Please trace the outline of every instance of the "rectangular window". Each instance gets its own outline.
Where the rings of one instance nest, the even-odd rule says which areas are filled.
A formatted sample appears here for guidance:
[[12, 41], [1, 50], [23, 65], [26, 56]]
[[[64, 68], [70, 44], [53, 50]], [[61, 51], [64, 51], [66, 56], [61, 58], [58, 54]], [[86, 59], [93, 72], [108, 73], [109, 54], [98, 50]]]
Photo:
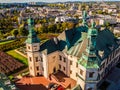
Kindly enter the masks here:
[[89, 77], [92, 78], [94, 74], [94, 72], [89, 72]]
[[37, 46], [34, 46], [34, 50], [37, 50]]
[[76, 67], [78, 67], [78, 63], [76, 63]]
[[41, 62], [43, 62], [43, 58], [41, 56]]
[[30, 46], [28, 46], [28, 49], [30, 49]]
[[59, 67], [61, 70], [61, 65], [59, 63]]
[[39, 70], [39, 66], [37, 66], [36, 69]]
[[30, 62], [33, 60], [31, 59], [33, 58], [29, 57]]
[[65, 67], [63, 67], [63, 68], [65, 72]]
[[62, 60], [62, 56], [59, 56], [59, 59]]
[[37, 73], [37, 77], [38, 76], [41, 74]]
[[66, 62], [66, 58], [64, 58], [64, 62]]
[[78, 75], [78, 73], [76, 73], [76, 78]]
[[38, 59], [38, 57], [35, 57], [36, 62], [40, 61]]
[[70, 69], [70, 74], [72, 74], [72, 71]]
[[42, 67], [43, 72], [44, 71], [44, 67]]
[[70, 61], [70, 65], [72, 65], [72, 61]]
[[80, 69], [80, 74], [83, 75], [83, 70]]

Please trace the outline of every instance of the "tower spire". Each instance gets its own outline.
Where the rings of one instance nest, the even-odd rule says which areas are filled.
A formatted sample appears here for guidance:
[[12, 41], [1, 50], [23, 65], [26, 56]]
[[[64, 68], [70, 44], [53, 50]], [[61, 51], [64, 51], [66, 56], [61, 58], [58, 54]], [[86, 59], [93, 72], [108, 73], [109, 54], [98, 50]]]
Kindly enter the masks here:
[[83, 81], [85, 85], [86, 85], [84, 89], [88, 87], [89, 87], [90, 84], [92, 83], [92, 84], [94, 83], [94, 87], [91, 87], [95, 90], [96, 90], [96, 87], [95, 87], [97, 83], [97, 82], [95, 84], [95, 80], [96, 81], [98, 81], [99, 73], [98, 75], [98, 70], [100, 65], [100, 61], [96, 54], [96, 44], [97, 34], [97, 30], [95, 28], [95, 22], [92, 22], [91, 27], [92, 28], [89, 28], [87, 35], [88, 35], [86, 40], [84, 41], [88, 42], [86, 44], [86, 49], [82, 52], [82, 56], [81, 57], [78, 61], [78, 65], [79, 63], [81, 67], [85, 69], [84, 70], [85, 74], [84, 75], [86, 75], [84, 79], [83, 75], [81, 75], [81, 73], [78, 73], [78, 78], [79, 76], [81, 80], [81, 77]]
[[[42, 74], [40, 70], [42, 70], [41, 67], [41, 65], [37, 63], [41, 63], [39, 62], [40, 58], [40, 51], [39, 53], [40, 49], [40, 39], [38, 38], [34, 29], [34, 20], [31, 18], [28, 19], [28, 24], [29, 32], [28, 37], [26, 41], [26, 47], [28, 60], [29, 68], [29, 72], [31, 76], [38, 76]], [[36, 68], [37, 66], [37, 70]]]
[[87, 12], [85, 11], [83, 11], [83, 19], [82, 24], [85, 26], [87, 26], [87, 21], [86, 23], [87, 16]]
[[83, 18], [86, 19], [87, 15], [87, 13], [84, 9], [83, 14]]
[[92, 21], [91, 28], [93, 28], [94, 29], [96, 25], [95, 21], [93, 19]]
[[28, 44], [35, 43], [40, 43], [40, 39], [38, 38], [34, 29], [34, 20], [31, 18], [28, 19], [28, 24], [29, 32], [28, 37], [26, 41], [26, 43], [30, 43]]
[[[95, 25], [96, 25], [94, 21], [92, 21], [91, 28], [90, 27], [88, 31], [87, 42], [88, 42], [87, 45], [86, 49], [82, 54], [82, 56], [80, 60], [79, 59], [79, 63], [84, 64], [82, 65], [88, 68], [98, 68], [98, 59], [96, 55], [96, 48], [95, 50], [96, 46], [97, 33], [98, 33], [96, 29], [95, 30]], [[83, 62], [87, 62], [85, 64], [81, 63]]]
[[88, 31], [88, 38], [92, 38], [93, 36], [97, 36], [98, 32], [95, 27], [96, 25], [97, 24], [93, 21], [92, 20], [91, 27]]

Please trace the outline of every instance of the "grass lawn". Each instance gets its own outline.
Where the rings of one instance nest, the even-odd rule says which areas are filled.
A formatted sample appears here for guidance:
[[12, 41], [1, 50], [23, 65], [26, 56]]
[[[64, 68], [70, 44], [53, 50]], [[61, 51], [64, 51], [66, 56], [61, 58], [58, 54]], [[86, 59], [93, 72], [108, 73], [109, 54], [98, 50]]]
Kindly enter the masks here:
[[12, 40], [8, 41], [0, 42], [0, 45], [10, 43], [14, 41], [15, 40]]
[[26, 65], [24, 66], [28, 66], [28, 63], [27, 58], [19, 54], [13, 50], [8, 51], [5, 53], [7, 53], [13, 57], [18, 60], [22, 63]]
[[57, 33], [43, 33], [38, 35], [41, 40], [52, 39], [50, 38], [56, 37], [60, 34]]

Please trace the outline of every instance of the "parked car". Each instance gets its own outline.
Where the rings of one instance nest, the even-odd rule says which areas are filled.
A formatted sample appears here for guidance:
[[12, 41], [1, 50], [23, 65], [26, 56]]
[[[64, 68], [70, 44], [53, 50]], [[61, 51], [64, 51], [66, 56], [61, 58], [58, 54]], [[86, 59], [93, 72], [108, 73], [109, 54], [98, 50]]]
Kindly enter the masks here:
[[46, 87], [50, 90], [65, 90], [62, 86], [55, 83], [51, 83]]

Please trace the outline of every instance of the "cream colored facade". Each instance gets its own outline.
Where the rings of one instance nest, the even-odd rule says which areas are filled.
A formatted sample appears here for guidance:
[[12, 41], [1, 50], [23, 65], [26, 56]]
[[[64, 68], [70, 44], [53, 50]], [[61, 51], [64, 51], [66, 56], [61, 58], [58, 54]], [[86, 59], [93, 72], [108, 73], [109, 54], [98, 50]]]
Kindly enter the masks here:
[[[66, 36], [66, 33], [64, 31], [61, 35], [61, 37], [55, 38], [48, 41], [47, 44], [45, 42], [43, 45], [48, 47], [44, 47], [43, 49], [42, 45], [40, 46], [38, 38], [35, 35], [37, 34], [31, 29], [30, 29], [26, 45], [27, 51], [28, 61], [29, 67], [29, 71], [31, 76], [38, 76], [42, 75], [49, 79], [50, 75], [55, 73], [59, 70], [71, 78], [77, 81], [77, 85], [80, 85], [82, 89], [83, 90], [97, 90], [97, 85], [104, 77], [108, 75], [111, 69], [119, 62], [120, 62], [120, 45], [119, 47], [120, 42], [113, 43], [114, 47], [114, 50], [113, 49], [113, 47], [109, 47], [111, 50], [112, 51], [110, 55], [108, 54], [106, 55], [108, 55], [105, 59], [101, 59], [103, 60], [97, 58], [96, 51], [94, 47], [96, 40], [95, 36], [97, 33], [95, 28], [94, 27], [94, 23], [92, 24], [92, 28], [88, 30], [87, 37], [86, 34], [82, 35], [82, 39], [83, 39], [81, 42], [81, 38], [77, 41], [78, 43], [73, 45], [76, 46], [71, 48], [73, 49], [69, 52], [66, 51], [69, 49], [69, 39], [68, 41], [67, 37], [63, 37], [64, 36]], [[60, 47], [60, 49], [56, 49], [60, 42], [62, 42], [63, 47]], [[34, 22], [28, 21], [32, 23], [29, 24], [31, 24]], [[100, 64], [97, 62], [100, 61]], [[64, 40], [64, 38], [65, 38], [66, 42]], [[67, 45], [63, 45], [66, 44], [67, 42]], [[56, 48], [52, 48], [55, 47], [56, 45]], [[70, 54], [68, 53], [73, 52]], [[52, 47], [49, 46], [51, 45]], [[47, 52], [50, 51], [52, 52]]]
[[34, 43], [36, 44], [26, 44], [27, 48], [27, 52], [28, 60], [29, 67], [30, 75], [35, 76], [42, 74], [42, 72], [40, 64], [41, 60], [40, 62], [41, 57], [40, 59], [40, 55], [39, 48], [40, 50], [39, 45], [39, 43]]
[[[87, 90], [91, 89], [92, 90], [96, 90], [96, 86], [98, 82], [102, 80], [104, 76], [108, 73], [106, 70], [106, 68], [110, 69], [115, 66], [120, 59], [120, 47], [114, 51], [111, 55], [101, 63], [101, 67], [98, 69], [90, 68], [92, 69], [87, 69], [81, 65], [77, 63], [78, 59], [77, 57], [69, 55], [60, 51], [56, 51], [47, 55], [47, 54], [40, 52], [39, 51], [39, 44], [37, 43], [33, 44], [27, 44], [27, 51], [29, 67], [30, 75], [35, 76], [43, 75], [47, 78], [49, 78], [49, 75], [58, 71], [59, 70], [63, 72], [68, 76], [73, 79], [77, 81], [77, 84], [79, 84], [83, 90]], [[90, 73], [93, 72], [93, 75], [90, 76]], [[100, 79], [98, 81], [98, 74]], [[103, 65], [104, 63], [104, 67]]]

